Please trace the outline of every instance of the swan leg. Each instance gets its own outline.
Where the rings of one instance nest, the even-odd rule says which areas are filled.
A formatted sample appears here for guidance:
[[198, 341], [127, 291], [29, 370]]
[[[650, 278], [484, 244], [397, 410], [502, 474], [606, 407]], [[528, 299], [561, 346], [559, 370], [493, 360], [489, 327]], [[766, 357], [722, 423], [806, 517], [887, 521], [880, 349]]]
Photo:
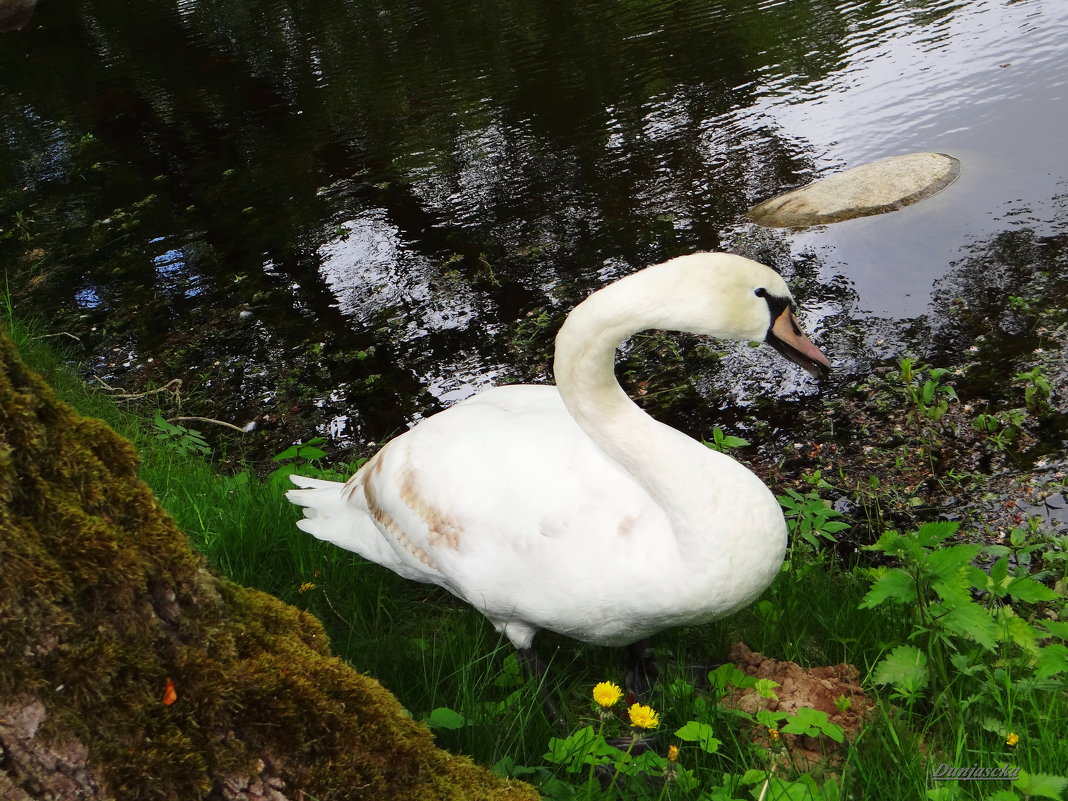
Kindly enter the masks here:
[[627, 646], [627, 669], [624, 679], [624, 689], [638, 699], [645, 698], [656, 683], [659, 673], [659, 668], [656, 660], [650, 648], [648, 639], [643, 639]]
[[539, 692], [541, 696], [543, 709], [547, 718], [557, 725], [562, 726], [566, 723], [550, 693], [549, 686], [545, 679], [548, 665], [537, 654], [532, 647], [526, 648], [517, 648], [517, 654], [522, 672], [528, 679], [537, 682]]

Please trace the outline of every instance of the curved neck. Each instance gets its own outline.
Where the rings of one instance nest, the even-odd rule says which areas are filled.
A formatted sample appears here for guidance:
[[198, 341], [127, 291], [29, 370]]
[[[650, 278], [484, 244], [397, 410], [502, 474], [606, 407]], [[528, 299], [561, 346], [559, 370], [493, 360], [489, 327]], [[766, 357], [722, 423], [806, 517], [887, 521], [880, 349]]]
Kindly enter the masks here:
[[706, 325], [711, 297], [698, 298], [706, 321], [702, 326], [688, 325], [686, 303], [680, 308], [680, 292], [674, 272], [665, 269], [671, 262], [633, 274], [593, 294], [570, 314], [557, 337], [554, 370], [560, 395], [573, 418], [599, 448], [629, 473], [647, 490], [669, 517], [677, 538], [684, 539], [691, 533], [707, 541], [706, 519], [730, 499], [720, 499], [717, 487], [699, 479], [713, 465], [718, 474], [738, 472], [756, 478], [734, 460], [712, 451], [687, 435], [659, 422], [639, 408], [620, 387], [615, 375], [615, 355], [620, 344], [634, 333], [652, 328], [716, 333]]

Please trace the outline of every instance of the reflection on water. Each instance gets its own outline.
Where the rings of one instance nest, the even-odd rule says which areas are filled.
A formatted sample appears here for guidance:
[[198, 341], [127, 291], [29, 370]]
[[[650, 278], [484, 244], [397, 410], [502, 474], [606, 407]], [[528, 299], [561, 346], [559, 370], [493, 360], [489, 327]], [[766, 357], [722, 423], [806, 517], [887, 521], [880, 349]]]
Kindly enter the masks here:
[[[547, 379], [553, 329], [587, 291], [647, 263], [692, 250], [728, 247], [764, 260], [788, 275], [805, 307], [806, 322], [846, 374], [909, 343], [963, 255], [1009, 230], [1051, 237], [1064, 228], [1067, 6], [1050, 2], [706, 2], [480, 3], [263, 0], [124, 3], [89, 0], [77, 7], [48, 3], [0, 52], [0, 72], [16, 77], [0, 98], [0, 162], [15, 179], [0, 195], [0, 246], [22, 303], [45, 312], [85, 341], [111, 379], [132, 365], [135, 380], [200, 376], [205, 413], [242, 424], [255, 417], [304, 417], [344, 440], [377, 440], [491, 382]], [[948, 152], [963, 160], [961, 178], [944, 193], [900, 212], [800, 233], [764, 231], [742, 220], [749, 205], [838, 168], [921, 149]], [[670, 401], [665, 418], [706, 436], [720, 406], [758, 396], [785, 395], [800, 403], [815, 387], [762, 352], [741, 348], [719, 361], [682, 355], [646, 402]], [[979, 272], [952, 290], [963, 296], [985, 294], [987, 277]], [[629, 358], [657, 358], [634, 346]]]

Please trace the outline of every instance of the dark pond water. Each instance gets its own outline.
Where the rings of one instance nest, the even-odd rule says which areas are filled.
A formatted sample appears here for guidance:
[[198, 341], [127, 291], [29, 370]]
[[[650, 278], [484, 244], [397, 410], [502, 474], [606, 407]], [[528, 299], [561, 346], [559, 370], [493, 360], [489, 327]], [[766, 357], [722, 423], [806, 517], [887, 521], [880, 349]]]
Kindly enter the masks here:
[[[817, 340], [836, 360], [841, 382], [906, 349], [951, 364], [969, 344], [967, 330], [943, 324], [950, 300], [982, 316], [1000, 314], [1032, 273], [1068, 274], [1068, 101], [1068, 4], [1061, 0], [856, 2], [717, 0], [582, 2], [300, 0], [43, 1], [25, 29], [0, 35], [0, 255], [19, 308], [79, 337], [100, 378], [136, 387], [181, 376], [193, 412], [259, 428], [251, 437], [264, 448], [320, 428], [347, 444], [378, 440], [492, 382], [547, 380], [552, 334], [567, 310], [590, 290], [650, 262], [697, 249], [731, 249], [762, 259], [789, 276]], [[804, 403], [817, 387], [764, 351], [733, 348], [726, 354], [653, 335], [634, 340], [620, 373], [667, 420], [705, 437], [722, 410], [755, 397], [776, 397], [776, 409]], [[759, 229], [742, 218], [750, 204], [840, 168], [919, 149], [947, 152], [962, 160], [961, 179], [937, 197], [899, 212], [799, 233]], [[1005, 353], [1028, 347], [1027, 332], [1009, 332]]]

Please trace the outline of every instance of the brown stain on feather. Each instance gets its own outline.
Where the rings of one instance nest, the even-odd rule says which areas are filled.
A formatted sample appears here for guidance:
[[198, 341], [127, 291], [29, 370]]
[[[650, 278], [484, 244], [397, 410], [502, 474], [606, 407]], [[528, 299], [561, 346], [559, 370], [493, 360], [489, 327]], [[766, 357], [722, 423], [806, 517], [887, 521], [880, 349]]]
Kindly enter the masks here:
[[[390, 513], [381, 505], [374, 479], [380, 475], [383, 465], [384, 448], [377, 453], [355, 474], [347, 481], [342, 491], [343, 496], [347, 501], [358, 491], [362, 489], [367, 511], [379, 525], [380, 529], [392, 536], [397, 543], [430, 569], [440, 572], [439, 567], [424, 549], [412, 542]], [[432, 536], [430, 544], [435, 544]]]
[[400, 496], [402, 501], [418, 516], [425, 522], [430, 533], [429, 543], [436, 548], [443, 544], [457, 551], [462, 531], [456, 518], [437, 509], [423, 499], [419, 494], [416, 484], [416, 472], [408, 468], [402, 473], [400, 481]]

